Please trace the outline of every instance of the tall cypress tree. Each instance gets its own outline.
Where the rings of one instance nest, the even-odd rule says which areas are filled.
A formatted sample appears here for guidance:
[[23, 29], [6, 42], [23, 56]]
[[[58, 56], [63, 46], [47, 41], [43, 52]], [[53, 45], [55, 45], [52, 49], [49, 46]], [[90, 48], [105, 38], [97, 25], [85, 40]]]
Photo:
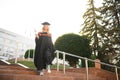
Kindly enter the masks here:
[[89, 0], [88, 2], [88, 6], [87, 10], [84, 14], [83, 17], [84, 19], [83, 28], [81, 32], [83, 35], [87, 35], [91, 40], [92, 42], [91, 43], [92, 49], [94, 54], [97, 55], [99, 51], [99, 32], [100, 26], [101, 26], [99, 22], [100, 22], [101, 17], [100, 17], [98, 8], [96, 8], [94, 4], [94, 0]]
[[[117, 61], [116, 65], [120, 65], [120, 59], [119, 61], [120, 57], [120, 1], [118, 0], [103, 0], [103, 5], [101, 7], [97, 8], [95, 7], [94, 2], [93, 0], [89, 0], [88, 2], [88, 6], [87, 10], [84, 14], [83, 19], [84, 17], [84, 22], [82, 31], [80, 32], [84, 35], [87, 35], [91, 40], [92, 42], [91, 43], [94, 54], [97, 54], [98, 52], [98, 57], [101, 61], [105, 62], [110, 63], [111, 60], [115, 58], [116, 58], [118, 62]], [[108, 68], [108, 65], [106, 68], [107, 69], [111, 70], [111, 68]], [[103, 68], [105, 69], [105, 67]]]

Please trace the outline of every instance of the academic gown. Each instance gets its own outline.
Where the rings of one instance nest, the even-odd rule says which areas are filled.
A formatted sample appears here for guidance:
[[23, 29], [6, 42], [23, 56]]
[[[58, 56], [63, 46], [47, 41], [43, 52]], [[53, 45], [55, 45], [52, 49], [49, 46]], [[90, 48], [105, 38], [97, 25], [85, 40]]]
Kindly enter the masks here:
[[38, 34], [39, 38], [36, 37], [35, 40], [36, 45], [35, 50], [34, 63], [38, 71], [39, 70], [46, 69], [46, 65], [50, 65], [52, 62], [54, 58], [54, 53], [55, 49], [52, 42], [51, 35], [51, 34], [44, 32], [39, 32]]

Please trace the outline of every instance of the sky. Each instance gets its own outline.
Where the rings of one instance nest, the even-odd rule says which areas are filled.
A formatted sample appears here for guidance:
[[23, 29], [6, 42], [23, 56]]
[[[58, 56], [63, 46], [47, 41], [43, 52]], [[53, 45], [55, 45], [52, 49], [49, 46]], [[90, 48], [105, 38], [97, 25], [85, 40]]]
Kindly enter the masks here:
[[51, 34], [52, 32], [52, 38], [54, 42], [59, 36], [60, 36], [67, 33], [79, 33], [79, 32], [81, 29], [81, 25], [83, 22], [84, 21], [82, 17], [85, 11], [86, 11], [87, 3], [88, 0], [0, 0], [0, 28], [3, 28], [13, 32], [19, 34], [23, 36], [26, 36], [30, 38], [34, 38], [35, 32], [33, 31], [37, 30], [37, 32], [41, 31], [42, 25], [40, 24], [46, 21], [50, 23], [51, 24], [50, 29]]

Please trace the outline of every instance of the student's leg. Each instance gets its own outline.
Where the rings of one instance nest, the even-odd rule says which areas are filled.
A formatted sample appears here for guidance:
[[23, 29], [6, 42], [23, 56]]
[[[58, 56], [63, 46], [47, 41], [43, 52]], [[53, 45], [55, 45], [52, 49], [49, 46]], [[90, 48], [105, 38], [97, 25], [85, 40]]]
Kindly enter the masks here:
[[49, 64], [47, 65], [47, 69], [48, 71], [46, 72], [51, 73], [51, 69]]
[[40, 71], [40, 75], [43, 76], [44, 74], [44, 69], [41, 69]]

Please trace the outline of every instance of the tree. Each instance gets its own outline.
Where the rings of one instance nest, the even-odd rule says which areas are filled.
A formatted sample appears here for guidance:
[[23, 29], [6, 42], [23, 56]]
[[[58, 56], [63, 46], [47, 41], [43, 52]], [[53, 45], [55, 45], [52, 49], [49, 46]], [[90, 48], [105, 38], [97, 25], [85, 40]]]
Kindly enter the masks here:
[[[91, 41], [84, 36], [76, 35], [78, 34], [68, 33], [70, 34], [65, 34], [61, 36], [56, 40], [55, 44], [55, 48], [58, 50], [59, 50], [73, 54], [80, 56], [87, 57], [88, 59], [91, 55], [91, 49], [89, 44], [90, 42]], [[78, 60], [78, 59], [74, 57], [66, 56], [66, 58], [69, 62], [71, 66], [75, 66]], [[84, 67], [84, 64], [83, 65]]]
[[33, 58], [34, 56], [34, 54], [35, 50], [33, 49], [28, 49], [25, 53], [24, 57], [27, 58]]
[[89, 0], [88, 3], [89, 8], [86, 9], [88, 10], [84, 13], [83, 18], [84, 18], [83, 29], [82, 28], [81, 32], [83, 35], [87, 35], [91, 40], [91, 42], [92, 50], [95, 55], [100, 54], [98, 53], [99, 51], [99, 45], [100, 41], [99, 40], [99, 36], [100, 30], [99, 29], [101, 28], [100, 19], [102, 18], [99, 14], [99, 9], [94, 6], [94, 0]]
[[100, 35], [101, 37], [101, 43], [102, 41], [101, 47], [101, 51], [100, 49], [101, 54], [99, 56], [103, 62], [104, 61], [105, 61], [104, 59], [102, 60], [103, 56], [105, 56], [106, 60], [107, 63], [111, 63], [109, 62], [112, 57], [110, 58], [109, 56], [113, 55], [111, 56], [119, 55], [120, 51], [120, 17], [119, 19], [120, 15], [120, 1], [118, 0], [103, 0], [103, 6], [101, 8], [101, 16], [103, 17], [101, 21], [102, 21], [102, 27], [104, 28]]
[[[93, 49], [94, 55], [96, 50], [98, 53], [98, 58], [103, 62], [105, 62], [111, 64], [113, 64], [109, 62], [111, 61], [112, 63], [111, 59], [114, 59], [114, 56], [117, 56], [117, 58], [115, 57], [117, 59], [118, 63], [116, 63], [117, 66], [120, 62], [119, 58], [118, 57], [120, 56], [119, 52], [120, 54], [120, 0], [103, 0], [103, 4], [102, 6], [97, 8], [94, 6], [94, 2], [93, 0], [89, 0], [89, 7], [85, 13], [83, 17], [85, 20], [83, 26], [83, 28], [81, 32], [88, 36], [91, 40], [92, 43], [91, 44]], [[108, 69], [108, 66], [105, 68]], [[110, 67], [109, 70], [111, 69]]]

